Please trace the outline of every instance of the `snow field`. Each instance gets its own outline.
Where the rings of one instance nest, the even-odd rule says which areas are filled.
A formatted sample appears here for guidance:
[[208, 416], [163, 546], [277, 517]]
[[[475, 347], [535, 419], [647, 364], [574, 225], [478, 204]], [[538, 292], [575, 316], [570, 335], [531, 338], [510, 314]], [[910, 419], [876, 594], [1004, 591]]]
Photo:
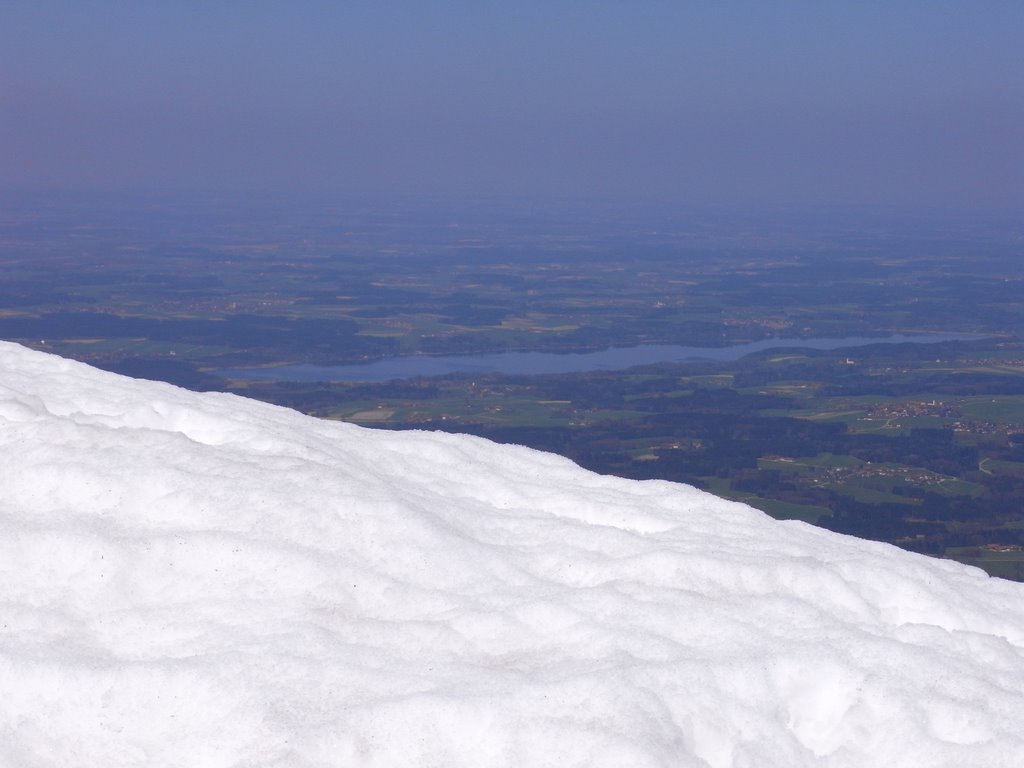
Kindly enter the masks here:
[[1020, 766], [1024, 760], [1024, 588], [972, 569], [769, 517], [685, 486], [597, 476], [555, 456], [460, 435], [377, 431], [328, 422], [229, 395], [191, 393], [163, 384], [128, 379], [0, 342], [0, 730], [0, 766], [696, 766], [713, 768], [821, 766]]

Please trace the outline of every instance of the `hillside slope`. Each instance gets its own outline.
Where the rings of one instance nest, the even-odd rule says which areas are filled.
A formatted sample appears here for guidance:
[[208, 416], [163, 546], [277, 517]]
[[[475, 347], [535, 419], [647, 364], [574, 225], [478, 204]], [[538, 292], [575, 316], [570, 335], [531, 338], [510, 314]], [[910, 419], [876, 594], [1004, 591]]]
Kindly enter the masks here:
[[979, 571], [764, 515], [685, 486], [596, 476], [559, 457], [454, 434], [370, 431], [223, 394], [199, 394], [115, 375], [0, 342], [0, 720], [1, 766], [698, 766], [1007, 766], [1024, 765], [1024, 585], [989, 578]]

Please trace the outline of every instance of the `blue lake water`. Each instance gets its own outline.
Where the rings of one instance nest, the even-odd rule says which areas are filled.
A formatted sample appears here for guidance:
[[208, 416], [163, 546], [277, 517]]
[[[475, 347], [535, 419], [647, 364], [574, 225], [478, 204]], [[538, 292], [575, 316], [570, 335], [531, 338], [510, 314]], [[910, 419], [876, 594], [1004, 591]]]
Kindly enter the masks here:
[[624, 369], [643, 365], [707, 361], [730, 362], [756, 352], [778, 348], [830, 350], [876, 344], [927, 343], [978, 338], [973, 336], [929, 334], [925, 335], [897, 335], [875, 338], [853, 337], [833, 339], [771, 339], [719, 348], [658, 345], [613, 348], [594, 352], [569, 353], [515, 352], [440, 357], [417, 355], [397, 357], [363, 364], [328, 366], [302, 364], [271, 367], [222, 369], [212, 372], [221, 377], [273, 381], [377, 382], [454, 374], [513, 374], [520, 375], [553, 374]]

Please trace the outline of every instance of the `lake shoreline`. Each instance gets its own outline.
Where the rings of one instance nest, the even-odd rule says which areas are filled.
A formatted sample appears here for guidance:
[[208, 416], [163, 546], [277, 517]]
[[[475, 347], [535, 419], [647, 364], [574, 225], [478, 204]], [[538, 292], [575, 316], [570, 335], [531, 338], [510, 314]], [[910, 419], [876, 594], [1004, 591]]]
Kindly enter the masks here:
[[822, 351], [868, 346], [873, 344], [930, 343], [975, 340], [985, 336], [937, 333], [933, 334], [897, 334], [875, 337], [813, 338], [776, 338], [721, 347], [697, 347], [657, 344], [616, 347], [590, 352], [508, 352], [453, 356], [407, 355], [359, 364], [333, 365], [291, 364], [267, 367], [216, 369], [208, 373], [222, 378], [255, 381], [327, 382], [353, 382], [364, 383], [437, 377], [455, 374], [503, 374], [536, 375], [621, 370], [640, 366], [672, 363], [731, 362], [751, 354], [776, 349], [798, 349]]

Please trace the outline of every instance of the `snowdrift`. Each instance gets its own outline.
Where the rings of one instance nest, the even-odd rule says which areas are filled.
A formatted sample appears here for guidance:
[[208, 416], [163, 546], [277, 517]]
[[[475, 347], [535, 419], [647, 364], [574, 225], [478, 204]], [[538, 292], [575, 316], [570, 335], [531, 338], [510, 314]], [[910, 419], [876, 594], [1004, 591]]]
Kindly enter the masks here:
[[443, 433], [367, 431], [224, 394], [195, 394], [166, 385], [125, 378], [0, 342], [0, 766], [473, 766], [757, 766], [1014, 766], [1024, 765], [1024, 587], [963, 567], [763, 515], [682, 485], [599, 477], [553, 455]]

